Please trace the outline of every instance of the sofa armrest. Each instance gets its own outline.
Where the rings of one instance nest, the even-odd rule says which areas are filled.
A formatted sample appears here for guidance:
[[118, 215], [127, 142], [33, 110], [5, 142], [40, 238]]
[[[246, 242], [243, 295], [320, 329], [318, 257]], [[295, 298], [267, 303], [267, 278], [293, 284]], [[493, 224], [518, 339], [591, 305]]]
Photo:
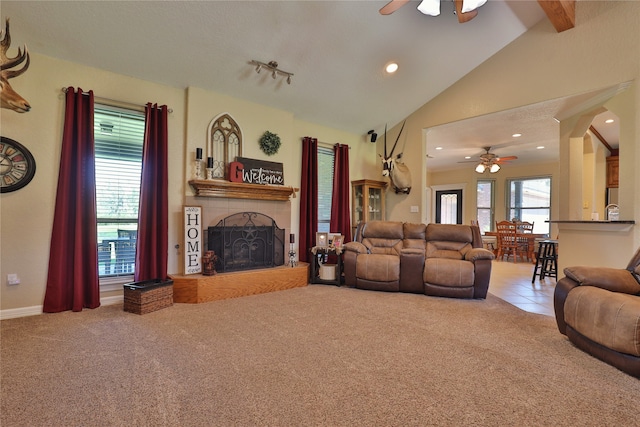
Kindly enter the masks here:
[[482, 248], [474, 248], [470, 250], [465, 254], [465, 260], [468, 261], [475, 262], [478, 260], [491, 260], [495, 259], [495, 255], [490, 251], [486, 249]]
[[564, 335], [566, 335], [566, 325], [564, 317], [564, 306], [568, 295], [571, 290], [579, 286], [579, 283], [567, 276], [565, 276], [559, 280], [556, 284], [554, 292], [554, 309], [557, 326], [560, 332]]
[[614, 292], [636, 295], [640, 295], [640, 285], [629, 270], [601, 267], [577, 266], [575, 267], [568, 267], [564, 269], [565, 276], [570, 278], [582, 286], [594, 286]]
[[368, 251], [365, 245], [359, 242], [349, 242], [344, 245], [344, 251], [348, 251], [357, 253], [358, 254], [364, 254], [368, 253]]

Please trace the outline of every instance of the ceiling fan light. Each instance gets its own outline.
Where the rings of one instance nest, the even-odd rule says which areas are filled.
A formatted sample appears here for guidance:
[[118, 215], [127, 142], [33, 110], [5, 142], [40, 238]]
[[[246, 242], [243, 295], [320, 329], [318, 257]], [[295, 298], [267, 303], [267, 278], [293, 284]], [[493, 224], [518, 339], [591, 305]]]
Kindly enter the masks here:
[[496, 163], [492, 164], [489, 170], [490, 170], [490, 173], [495, 173], [499, 171], [500, 169], [500, 165]]
[[440, 13], [440, 0], [423, 0], [417, 8], [421, 13], [432, 16], [438, 16]]
[[485, 165], [481, 163], [476, 166], [475, 171], [478, 173], [484, 173], [485, 169]]
[[466, 13], [474, 10], [480, 7], [485, 4], [488, 0], [463, 0], [463, 4], [461, 12]]

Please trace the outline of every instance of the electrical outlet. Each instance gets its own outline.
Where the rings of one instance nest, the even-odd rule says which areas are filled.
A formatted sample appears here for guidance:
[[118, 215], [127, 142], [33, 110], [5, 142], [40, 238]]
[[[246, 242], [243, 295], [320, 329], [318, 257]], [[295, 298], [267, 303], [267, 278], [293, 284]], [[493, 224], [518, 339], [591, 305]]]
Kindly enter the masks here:
[[20, 280], [17, 274], [13, 273], [14, 274], [9, 274], [7, 275], [7, 279], [8, 285], [16, 285], [20, 284]]
[[418, 213], [419, 211], [419, 207], [414, 205], [410, 207], [410, 212], [413, 213]]

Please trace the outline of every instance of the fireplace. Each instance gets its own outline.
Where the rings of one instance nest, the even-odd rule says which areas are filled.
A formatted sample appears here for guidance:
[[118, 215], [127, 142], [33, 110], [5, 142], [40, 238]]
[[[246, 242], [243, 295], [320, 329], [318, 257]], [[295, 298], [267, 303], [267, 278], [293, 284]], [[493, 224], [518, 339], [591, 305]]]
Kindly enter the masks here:
[[247, 270], [280, 266], [284, 264], [284, 239], [285, 231], [277, 226], [275, 220], [266, 215], [255, 212], [241, 212], [229, 216], [219, 221], [217, 225], [209, 227], [207, 235], [208, 239], [207, 245], [208, 249], [214, 251], [217, 257], [216, 268], [217, 272], [225, 272]]

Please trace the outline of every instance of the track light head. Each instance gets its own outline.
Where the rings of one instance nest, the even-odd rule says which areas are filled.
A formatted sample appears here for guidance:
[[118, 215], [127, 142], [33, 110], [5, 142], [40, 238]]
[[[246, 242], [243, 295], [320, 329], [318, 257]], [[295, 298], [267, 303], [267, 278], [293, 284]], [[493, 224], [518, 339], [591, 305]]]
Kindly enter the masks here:
[[292, 73], [278, 69], [278, 64], [276, 61], [272, 61], [265, 63], [260, 61], [252, 60], [249, 63], [256, 66], [255, 71], [259, 74], [263, 68], [264, 68], [271, 72], [272, 79], [276, 79], [279, 75], [286, 78], [286, 81], [290, 86], [293, 74]]

